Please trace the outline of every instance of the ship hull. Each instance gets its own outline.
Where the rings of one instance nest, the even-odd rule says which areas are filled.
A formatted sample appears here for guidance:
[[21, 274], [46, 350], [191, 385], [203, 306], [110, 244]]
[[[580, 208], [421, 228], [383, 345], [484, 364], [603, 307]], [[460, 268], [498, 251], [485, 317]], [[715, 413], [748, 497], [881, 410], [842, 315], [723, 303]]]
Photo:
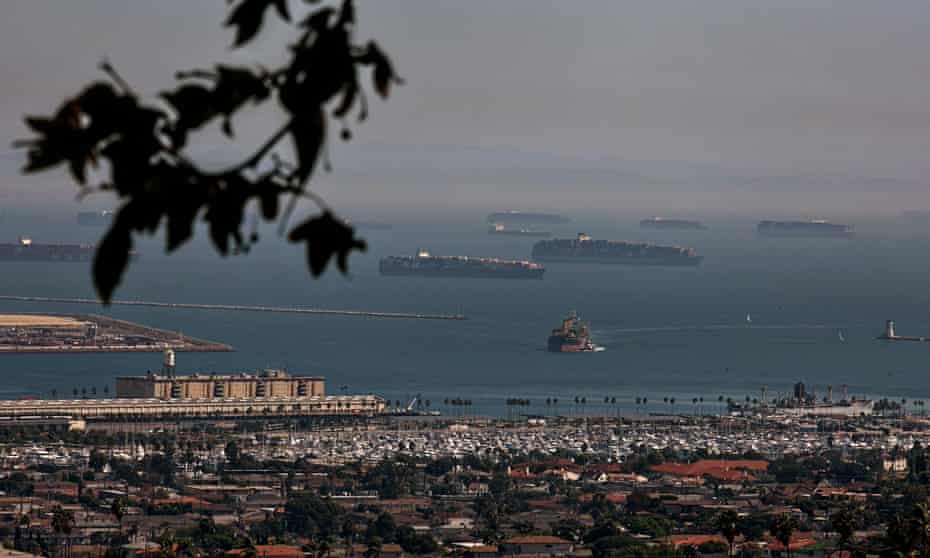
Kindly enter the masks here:
[[598, 264], [630, 265], [639, 266], [659, 266], [692, 267], [700, 265], [704, 256], [667, 258], [633, 257], [598, 257], [576, 256], [551, 256], [536, 254], [534, 252], [533, 260], [547, 263]]
[[854, 232], [852, 226], [822, 222], [774, 221], [762, 221], [757, 226], [757, 234], [764, 237], [791, 238], [797, 237], [804, 238], [838, 238], [849, 239], [854, 237]]
[[379, 267], [380, 274], [386, 276], [412, 276], [438, 278], [464, 278], [487, 279], [508, 279], [521, 280], [532, 279], [539, 280], [543, 278], [544, 268], [532, 269], [490, 269], [478, 267], [472, 268], [432, 267], [423, 266], [412, 267], [382, 262]]
[[566, 339], [559, 336], [552, 336], [548, 339], [547, 348], [548, 352], [566, 353], [597, 352], [598, 348], [589, 341], [585, 340]]
[[0, 244], [0, 261], [9, 262], [39, 262], [43, 261], [56, 262], [86, 262], [92, 259], [94, 251], [93, 247], [77, 245], [39, 245], [23, 246], [19, 244]]
[[516, 212], [496, 212], [488, 215], [487, 220], [488, 223], [508, 223], [531, 224], [562, 224], [570, 222], [568, 218], [560, 215], [540, 213]]
[[699, 222], [689, 221], [663, 220], [644, 220], [640, 222], [640, 228], [644, 229], [665, 230], [676, 230], [680, 231], [687, 230], [705, 230], [706, 226]]
[[551, 233], [546, 231], [526, 231], [506, 230], [502, 231], [490, 230], [488, 234], [495, 235], [511, 236], [524, 237], [547, 237], [551, 236]]

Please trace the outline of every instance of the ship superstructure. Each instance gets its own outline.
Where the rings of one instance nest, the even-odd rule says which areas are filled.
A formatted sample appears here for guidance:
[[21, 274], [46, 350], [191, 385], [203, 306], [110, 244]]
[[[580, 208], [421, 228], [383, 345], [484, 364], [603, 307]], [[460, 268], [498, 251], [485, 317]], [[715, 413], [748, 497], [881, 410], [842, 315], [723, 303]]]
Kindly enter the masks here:
[[784, 237], [816, 237], [839, 238], [852, 238], [854, 234], [853, 226], [844, 224], [836, 224], [823, 220], [801, 221], [783, 221], [763, 220], [757, 224], [757, 233], [761, 236]]
[[549, 352], [592, 352], [597, 351], [598, 347], [591, 341], [588, 326], [578, 318], [577, 313], [571, 312], [567, 317], [563, 319], [560, 327], [552, 330], [548, 339], [547, 348]]
[[422, 248], [415, 256], [389, 256], [380, 260], [379, 267], [381, 275], [444, 277], [489, 278], [526, 279], [542, 279], [545, 269], [542, 265], [526, 260], [514, 260], [494, 258], [462, 256], [436, 256]]
[[49, 261], [72, 262], [83, 262], [88, 261], [92, 258], [95, 246], [86, 244], [61, 244], [37, 243], [27, 237], [20, 237], [16, 243], [0, 243], [0, 261]]
[[694, 249], [676, 246], [665, 246], [642, 242], [603, 240], [596, 240], [582, 232], [575, 239], [556, 239], [540, 241], [535, 244], [532, 251], [532, 258], [537, 261], [549, 262], [593, 263], [664, 266], [695, 266], [701, 263], [703, 256], [699, 256]]

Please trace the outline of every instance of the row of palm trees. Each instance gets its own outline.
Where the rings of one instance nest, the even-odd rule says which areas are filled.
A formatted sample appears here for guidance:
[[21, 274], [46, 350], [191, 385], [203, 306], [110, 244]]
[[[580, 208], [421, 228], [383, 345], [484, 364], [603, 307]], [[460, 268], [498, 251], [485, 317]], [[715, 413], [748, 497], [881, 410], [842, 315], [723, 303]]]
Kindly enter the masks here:
[[[98, 394], [98, 389], [95, 385], [90, 387], [74, 387], [71, 392], [74, 398], [77, 399], [80, 393], [81, 398], [88, 398], [88, 395], [95, 398]], [[108, 397], [110, 392], [109, 385], [104, 385], [101, 391], [104, 397]], [[57, 389], [51, 389], [50, 392], [51, 399], [58, 399], [59, 393]]]

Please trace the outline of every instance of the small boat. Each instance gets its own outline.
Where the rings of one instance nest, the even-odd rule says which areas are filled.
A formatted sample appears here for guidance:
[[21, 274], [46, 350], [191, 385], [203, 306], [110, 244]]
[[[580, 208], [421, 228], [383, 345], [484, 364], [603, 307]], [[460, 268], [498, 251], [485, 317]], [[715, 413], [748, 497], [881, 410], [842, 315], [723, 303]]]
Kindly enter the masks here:
[[838, 330], [838, 337], [841, 342], [845, 342], [846, 339], [845, 338], [843, 334], [842, 330]]
[[751, 315], [748, 313], [747, 312], [746, 318], [746, 322], [747, 324], [752, 323]]

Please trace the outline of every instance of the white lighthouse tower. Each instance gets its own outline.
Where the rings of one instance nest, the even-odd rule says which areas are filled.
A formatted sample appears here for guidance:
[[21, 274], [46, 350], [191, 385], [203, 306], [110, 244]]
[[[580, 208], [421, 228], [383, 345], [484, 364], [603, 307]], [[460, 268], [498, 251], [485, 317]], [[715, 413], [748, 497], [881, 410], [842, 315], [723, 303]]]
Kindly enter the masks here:
[[882, 337], [888, 339], [894, 339], [896, 336], [894, 328], [894, 320], [886, 320], [886, 326], [884, 334]]

